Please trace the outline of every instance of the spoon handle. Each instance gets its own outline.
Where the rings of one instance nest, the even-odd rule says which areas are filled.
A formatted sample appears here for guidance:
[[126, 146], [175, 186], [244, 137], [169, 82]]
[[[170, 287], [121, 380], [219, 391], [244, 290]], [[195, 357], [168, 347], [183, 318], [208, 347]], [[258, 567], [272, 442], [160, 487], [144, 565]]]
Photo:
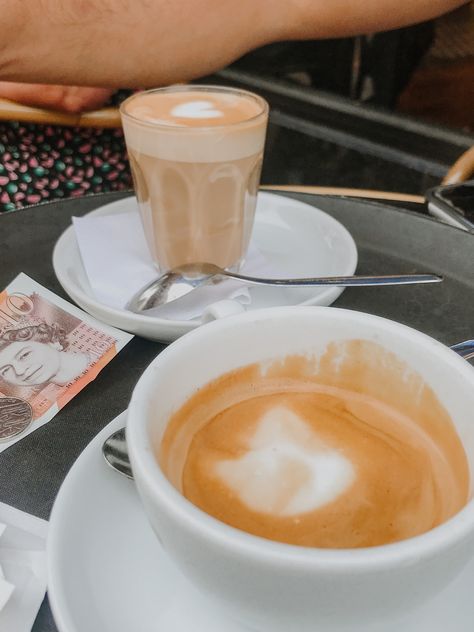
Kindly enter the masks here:
[[462, 357], [467, 360], [474, 359], [474, 340], [468, 340], [463, 342], [452, 345], [451, 348], [453, 350]]
[[337, 286], [342, 287], [359, 286], [384, 286], [435, 283], [441, 282], [444, 278], [439, 275], [427, 273], [396, 275], [385, 275], [381, 276], [363, 275], [307, 278], [279, 279], [253, 277], [225, 271], [223, 274], [228, 277], [242, 281], [251, 284], [261, 285], [292, 286]]

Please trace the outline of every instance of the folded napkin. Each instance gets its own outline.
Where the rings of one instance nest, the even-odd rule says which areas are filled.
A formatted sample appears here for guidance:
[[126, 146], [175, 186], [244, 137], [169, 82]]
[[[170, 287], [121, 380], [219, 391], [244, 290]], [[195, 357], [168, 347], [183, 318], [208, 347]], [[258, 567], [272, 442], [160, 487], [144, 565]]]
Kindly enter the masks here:
[[[111, 307], [123, 309], [128, 301], [137, 291], [157, 277], [157, 271], [150, 256], [138, 211], [131, 211], [108, 215], [77, 218], [73, 217], [73, 224], [82, 259], [93, 293], [97, 300]], [[243, 309], [251, 300], [248, 289], [243, 283], [228, 279], [215, 286], [204, 286], [193, 291], [188, 295], [160, 308], [155, 315], [168, 319], [189, 320], [195, 318], [206, 318], [206, 314], [213, 305], [222, 301], [234, 301], [238, 311]], [[255, 248], [250, 248], [247, 259], [242, 269], [242, 274], [271, 277], [279, 274]]]
[[46, 544], [47, 522], [2, 503], [0, 503], [0, 630], [7, 632], [29, 632], [33, 626], [37, 613], [45, 595], [47, 582], [46, 565]]

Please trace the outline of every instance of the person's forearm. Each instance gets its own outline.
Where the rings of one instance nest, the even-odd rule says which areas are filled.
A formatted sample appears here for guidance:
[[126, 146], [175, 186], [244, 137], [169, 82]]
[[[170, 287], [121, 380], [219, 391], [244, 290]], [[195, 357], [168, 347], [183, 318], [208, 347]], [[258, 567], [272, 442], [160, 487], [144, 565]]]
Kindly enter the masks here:
[[98, 86], [123, 87], [152, 86], [187, 80], [213, 72], [254, 48], [279, 38], [278, 31], [270, 12], [274, 0], [22, 0], [0, 0], [0, 11], [4, 41], [0, 43], [0, 80]]
[[193, 79], [214, 72], [257, 46], [284, 39], [301, 39], [344, 36], [394, 28], [434, 17], [461, 4], [463, 0], [21, 0], [0, 0], [3, 41], [0, 37], [0, 80], [114, 87], [156, 86]]
[[288, 0], [286, 11], [293, 17], [288, 20], [288, 28], [285, 35], [289, 39], [306, 39], [335, 38], [379, 32], [407, 26], [435, 18], [456, 8], [468, 2], [468, 0]]

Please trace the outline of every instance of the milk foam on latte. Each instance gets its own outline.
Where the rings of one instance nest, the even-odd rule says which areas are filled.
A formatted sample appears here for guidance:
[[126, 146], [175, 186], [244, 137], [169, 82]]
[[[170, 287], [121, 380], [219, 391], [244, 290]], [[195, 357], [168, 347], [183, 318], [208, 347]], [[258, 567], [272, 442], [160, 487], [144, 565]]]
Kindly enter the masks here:
[[247, 449], [239, 458], [217, 461], [215, 465], [215, 473], [233, 492], [240, 501], [255, 511], [281, 516], [292, 516], [314, 510], [323, 505], [334, 500], [352, 484], [355, 474], [352, 464], [341, 453], [326, 446], [304, 421], [289, 408], [277, 407], [266, 412], [257, 424], [255, 432], [248, 442]]
[[255, 100], [237, 95], [224, 93], [204, 93], [190, 89], [182, 92], [150, 92], [130, 101], [126, 108], [127, 113], [140, 121], [180, 127], [185, 126], [193, 127], [212, 126], [222, 126], [250, 121], [261, 113], [261, 106]]
[[[159, 159], [183, 162], [220, 162], [224, 160], [237, 160], [246, 158], [262, 151], [267, 121], [261, 117], [262, 108], [259, 102], [248, 97], [231, 94], [205, 93], [190, 90], [179, 92], [151, 92], [136, 96], [125, 104], [125, 112], [131, 117], [125, 131], [126, 135], [127, 145], [134, 152]], [[147, 124], [154, 124], [161, 127], [155, 131]], [[210, 128], [207, 134], [202, 128]], [[165, 136], [158, 137], [159, 132]], [[212, 131], [217, 126], [219, 130]], [[218, 137], [213, 136], [217, 132]]]
[[215, 108], [212, 102], [203, 100], [196, 100], [194, 101], [189, 101], [186, 103], [179, 104], [172, 108], [170, 112], [171, 116], [177, 119], [183, 118], [196, 119], [223, 118], [225, 113], [221, 109]]
[[215, 518], [249, 533], [273, 540], [304, 546], [334, 548], [348, 548], [374, 546], [401, 540], [423, 533], [444, 522], [461, 509], [467, 501], [469, 492], [469, 469], [464, 449], [449, 415], [428, 385], [396, 356], [373, 342], [355, 340], [329, 346], [322, 357], [291, 356], [266, 365], [252, 365], [229, 372], [200, 389], [171, 418], [156, 453], [159, 463], [171, 483], [192, 503]]

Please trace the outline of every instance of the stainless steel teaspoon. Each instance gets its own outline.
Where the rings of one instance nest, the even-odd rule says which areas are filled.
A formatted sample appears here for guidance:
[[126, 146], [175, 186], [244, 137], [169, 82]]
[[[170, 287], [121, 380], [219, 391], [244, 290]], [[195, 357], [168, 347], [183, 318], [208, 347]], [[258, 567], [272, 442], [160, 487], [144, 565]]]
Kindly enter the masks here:
[[223, 281], [226, 277], [241, 281], [248, 285], [261, 285], [287, 287], [317, 287], [324, 286], [347, 287], [361, 287], [437, 283], [443, 280], [441, 276], [429, 273], [375, 276], [371, 275], [362, 275], [308, 278], [277, 279], [252, 277], [227, 271], [213, 264], [203, 263], [191, 263], [170, 270], [137, 292], [127, 304], [125, 308], [133, 312], [154, 315], [149, 311], [182, 297], [198, 287], [209, 284], [215, 285]]
[[103, 455], [108, 465], [121, 474], [133, 480], [133, 475], [128, 454], [125, 433], [125, 428], [121, 428], [109, 436], [104, 442], [102, 448]]

